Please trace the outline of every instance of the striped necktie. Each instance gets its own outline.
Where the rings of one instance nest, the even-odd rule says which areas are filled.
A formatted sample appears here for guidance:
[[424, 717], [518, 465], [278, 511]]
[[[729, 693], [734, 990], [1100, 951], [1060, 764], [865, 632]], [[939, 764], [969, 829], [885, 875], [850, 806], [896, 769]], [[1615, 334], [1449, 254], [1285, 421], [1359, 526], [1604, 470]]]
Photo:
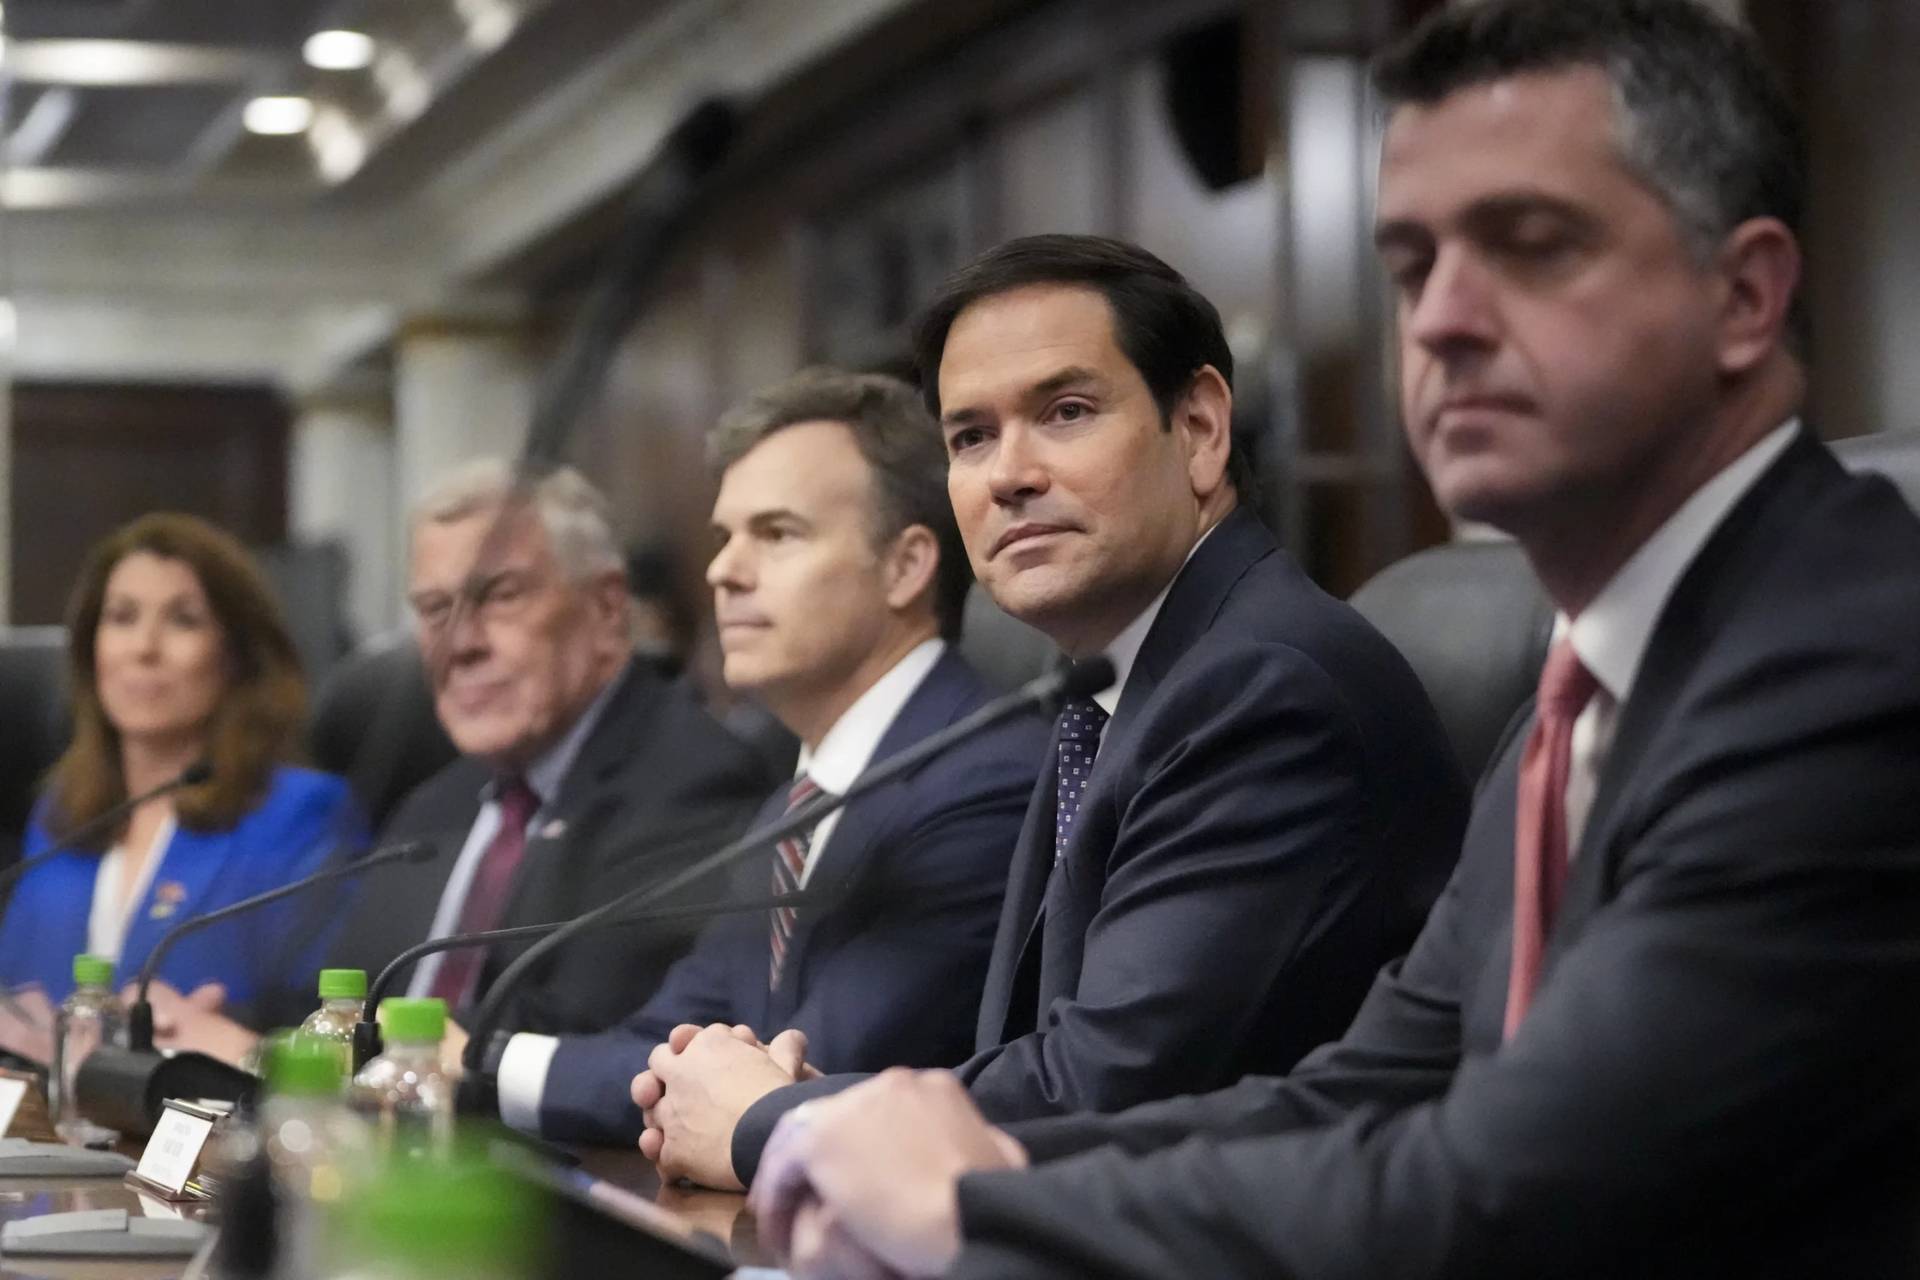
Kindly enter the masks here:
[[[807, 856], [812, 841], [812, 830], [780, 840], [775, 846], [772, 869], [772, 891], [777, 896], [798, 893], [804, 876]], [[787, 905], [770, 909], [770, 947], [769, 990], [778, 990], [796, 919], [796, 909]], [[819, 793], [821, 789], [809, 778], [802, 774], [791, 785], [785, 812], [789, 815], [799, 806]]]

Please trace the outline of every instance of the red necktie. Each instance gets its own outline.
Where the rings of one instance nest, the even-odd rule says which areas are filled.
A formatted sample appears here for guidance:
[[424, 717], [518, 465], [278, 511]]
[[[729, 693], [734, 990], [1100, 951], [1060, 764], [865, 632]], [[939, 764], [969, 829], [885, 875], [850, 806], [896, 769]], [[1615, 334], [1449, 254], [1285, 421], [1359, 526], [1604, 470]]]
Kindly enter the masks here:
[[[509, 893], [525, 851], [528, 826], [540, 800], [524, 779], [516, 776], [499, 781], [495, 798], [500, 822], [469, 884], [456, 929], [460, 933], [496, 928], [505, 917]], [[464, 948], [445, 953], [429, 994], [445, 999], [450, 1010], [458, 1010], [470, 996], [486, 954], [486, 948]]]
[[1546, 940], [1558, 908], [1568, 873], [1570, 841], [1565, 815], [1574, 723], [1598, 686], [1565, 637], [1553, 645], [1540, 678], [1535, 723], [1526, 744], [1519, 774], [1516, 808], [1513, 945], [1504, 1033], [1510, 1039], [1528, 1010], [1539, 981]]
[[[775, 846], [772, 873], [772, 890], [775, 895], [798, 893], [803, 878], [812, 832], [808, 831], [780, 841]], [[796, 918], [796, 909], [792, 907], [775, 907], [770, 912], [770, 949], [769, 990], [777, 990]], [[821, 789], [809, 778], [802, 774], [791, 786], [785, 813], [790, 814], [800, 805], [818, 793]]]

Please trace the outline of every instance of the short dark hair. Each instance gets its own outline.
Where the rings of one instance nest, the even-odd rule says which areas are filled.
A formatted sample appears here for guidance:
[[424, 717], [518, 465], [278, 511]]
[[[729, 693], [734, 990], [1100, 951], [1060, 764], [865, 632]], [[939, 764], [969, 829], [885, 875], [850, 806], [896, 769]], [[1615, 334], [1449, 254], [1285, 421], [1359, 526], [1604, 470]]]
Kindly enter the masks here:
[[[1051, 234], [1013, 239], [992, 249], [947, 278], [914, 327], [913, 350], [927, 409], [939, 417], [938, 371], [949, 331], [962, 311], [987, 298], [1032, 285], [1078, 285], [1102, 294], [1112, 313], [1116, 344], [1143, 377], [1161, 413], [1163, 426], [1170, 429], [1172, 412], [1202, 366], [1213, 366], [1231, 389], [1235, 363], [1216, 307], [1171, 266], [1138, 245], [1100, 236]], [[1242, 442], [1231, 441], [1227, 473], [1243, 501], [1256, 497], [1253, 473]]]
[[[1433, 104], [1461, 89], [1521, 74], [1590, 66], [1603, 70], [1614, 90], [1619, 148], [1624, 162], [1669, 205], [1696, 256], [1704, 261], [1739, 223], [1758, 217], [1775, 217], [1798, 237], [1804, 217], [1807, 187], [1803, 128], [1753, 36], [1694, 0], [1485, 0], [1441, 9], [1380, 55], [1373, 68], [1374, 86], [1389, 107]], [[1806, 322], [1796, 302], [1795, 329]]]
[[708, 439], [709, 461], [716, 472], [724, 471], [770, 435], [802, 422], [831, 421], [846, 425], [873, 474], [876, 501], [872, 533], [876, 548], [882, 548], [913, 524], [929, 528], [936, 540], [939, 555], [932, 601], [941, 634], [951, 640], [959, 637], [967, 593], [973, 578], [946, 489], [946, 458], [940, 434], [910, 385], [886, 375], [852, 373], [828, 367], [812, 367], [757, 392], [721, 418]]

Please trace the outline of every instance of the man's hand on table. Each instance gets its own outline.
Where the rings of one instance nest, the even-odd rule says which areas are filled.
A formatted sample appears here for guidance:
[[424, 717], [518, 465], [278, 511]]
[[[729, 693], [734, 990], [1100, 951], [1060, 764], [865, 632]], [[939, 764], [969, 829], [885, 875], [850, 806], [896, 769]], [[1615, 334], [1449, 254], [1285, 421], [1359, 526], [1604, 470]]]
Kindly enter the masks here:
[[647, 1128], [639, 1140], [640, 1151], [658, 1165], [662, 1180], [682, 1179], [721, 1190], [743, 1190], [730, 1161], [734, 1126], [751, 1105], [773, 1090], [820, 1075], [805, 1063], [806, 1037], [798, 1030], [787, 1030], [763, 1046], [750, 1028], [716, 1023], [704, 1028], [686, 1025], [675, 1028], [666, 1042], [651, 1053], [647, 1070], [637, 1075], [630, 1086], [633, 1099], [643, 1112]]
[[1015, 1140], [986, 1122], [956, 1077], [947, 1072], [895, 1069], [832, 1098], [807, 1103], [784, 1117], [769, 1143], [749, 1201], [763, 1243], [783, 1257], [798, 1280], [850, 1274], [937, 1275], [949, 1267], [960, 1250], [957, 1180], [968, 1172], [1026, 1167], [1027, 1155]]

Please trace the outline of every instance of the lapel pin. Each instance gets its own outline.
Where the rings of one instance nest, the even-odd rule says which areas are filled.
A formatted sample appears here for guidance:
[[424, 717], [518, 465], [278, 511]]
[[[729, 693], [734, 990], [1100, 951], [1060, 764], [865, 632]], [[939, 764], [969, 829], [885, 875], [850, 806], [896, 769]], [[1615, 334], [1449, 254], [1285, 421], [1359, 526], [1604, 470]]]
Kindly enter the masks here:
[[545, 824], [539, 832], [540, 837], [544, 839], [556, 840], [564, 836], [567, 828], [566, 820], [557, 818]]
[[153, 892], [154, 901], [149, 913], [151, 919], [166, 919], [174, 913], [187, 896], [186, 886], [180, 881], [169, 880], [156, 885]]

